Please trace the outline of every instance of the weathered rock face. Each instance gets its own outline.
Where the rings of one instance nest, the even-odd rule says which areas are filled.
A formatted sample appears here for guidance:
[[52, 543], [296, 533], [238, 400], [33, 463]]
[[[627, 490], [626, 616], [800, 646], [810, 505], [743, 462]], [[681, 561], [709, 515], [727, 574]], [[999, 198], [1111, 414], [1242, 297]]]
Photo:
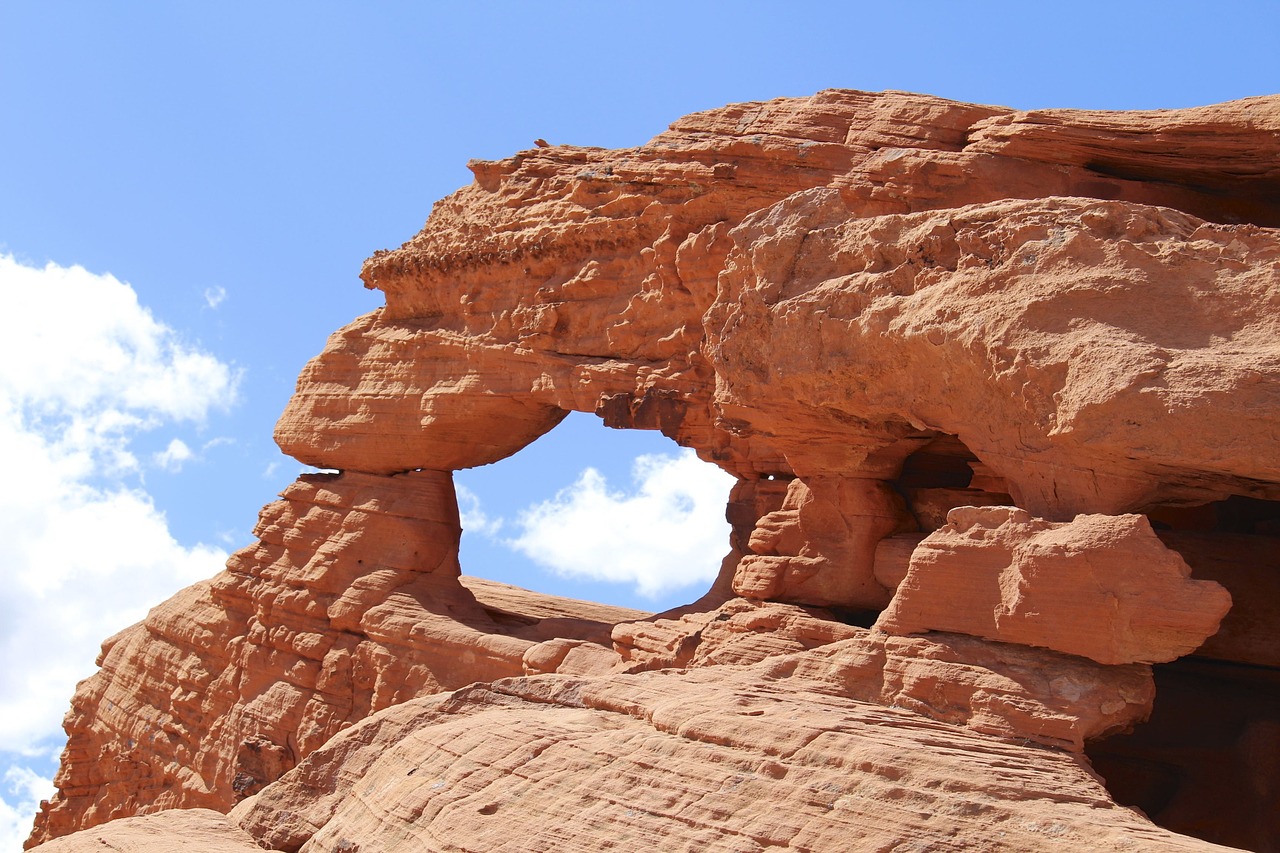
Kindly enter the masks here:
[[[1211, 841], [1280, 848], [1273, 769], [1280, 760], [1275, 702], [1280, 469], [1280, 97], [1157, 113], [1018, 112], [912, 95], [837, 91], [692, 115], [636, 150], [549, 147], [471, 166], [477, 181], [436, 205], [422, 233], [396, 251], [375, 253], [361, 275], [387, 305], [339, 330], [305, 370], [275, 435], [286, 453], [342, 474], [303, 478], [263, 511], [258, 543], [234, 556], [221, 576], [187, 590], [105, 645], [101, 672], [76, 690], [57, 797], [40, 815], [33, 841], [168, 807], [234, 809], [228, 819], [192, 818], [229, 850], [245, 838], [281, 850], [430, 849], [869, 849], [1208, 849], [1116, 806], [1080, 752], [1097, 757], [1116, 798]], [[733, 528], [720, 578], [698, 603], [655, 617], [459, 580], [458, 515], [449, 472], [515, 454], [573, 410], [597, 413], [610, 427], [657, 429], [738, 477], [726, 511]], [[1192, 781], [1226, 749], [1172, 752], [1140, 727], [1153, 705], [1175, 731], [1214, 730], [1213, 703], [1155, 687], [1178, 680], [1147, 665], [1193, 654], [1199, 667], [1228, 667], [1248, 714], [1221, 717], [1240, 760], [1231, 821], [1203, 820]], [[179, 817], [119, 824], [124, 832], [183, 833]], [[1137, 726], [1134, 745], [1106, 751], [1107, 736]]]
[[1168, 662], [1194, 651], [1216, 632], [1231, 603], [1230, 595], [1217, 583], [1190, 579], [1190, 567], [1159, 541], [1144, 516], [1080, 515], [1068, 524], [1033, 519], [1024, 511], [1009, 507], [960, 507], [950, 511], [947, 526], [924, 539], [912, 554], [909, 572], [889, 608], [882, 613], [875, 626], [894, 634], [912, 634], [936, 630], [957, 631], [997, 640], [1049, 648], [1110, 664]]
[[[1115, 849], [1142, 837], [1158, 849], [1198, 849], [1202, 845], [1147, 826], [1133, 813], [1117, 808], [1077, 758], [934, 723], [912, 712], [831, 696], [831, 684], [776, 673], [799, 662], [790, 657], [768, 667], [669, 671], [603, 680], [552, 676], [504, 681], [398, 706], [337, 737], [277, 785], [236, 809], [232, 817], [275, 850], [337, 850], [345, 838], [367, 849], [454, 849], [472, 851], [650, 849], [656, 838], [664, 850], [874, 850], [908, 842], [960, 850]], [[938, 778], [961, 781], [968, 820], [956, 819], [954, 794], [936, 791]], [[393, 808], [420, 815], [411, 833], [389, 814]], [[919, 825], [921, 812], [931, 815], [930, 828]]]
[[[256, 544], [232, 556], [226, 571], [154, 609], [143, 623], [106, 641], [99, 663], [103, 670], [78, 690], [65, 724], [76, 735], [59, 775], [60, 799], [42, 818], [50, 836], [144, 810], [197, 806], [224, 810], [278, 777], [342, 729], [379, 710], [414, 697], [524, 672], [522, 656], [551, 634], [606, 641], [613, 622], [644, 615], [631, 610], [542, 599], [542, 610], [524, 616], [504, 611], [501, 591], [496, 606], [487, 607], [459, 582], [457, 550], [460, 531], [451, 477], [438, 472], [415, 472], [390, 478], [353, 473], [304, 476], [261, 512]], [[475, 585], [482, 600], [502, 585]]]

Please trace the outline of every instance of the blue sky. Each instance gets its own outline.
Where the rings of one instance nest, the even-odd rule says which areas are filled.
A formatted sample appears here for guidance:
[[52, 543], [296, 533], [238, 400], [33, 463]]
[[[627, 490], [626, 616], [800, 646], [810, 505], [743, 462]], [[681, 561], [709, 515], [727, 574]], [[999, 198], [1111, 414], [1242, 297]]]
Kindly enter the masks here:
[[[247, 544], [257, 511], [300, 471], [271, 442], [271, 430], [302, 366], [332, 331], [380, 303], [356, 278], [362, 260], [377, 249], [397, 246], [420, 228], [435, 200], [470, 181], [467, 159], [506, 157], [535, 140], [612, 147], [640, 144], [680, 115], [730, 102], [806, 95], [823, 88], [898, 89], [1008, 106], [1119, 109], [1182, 107], [1280, 91], [1280, 3], [1098, 3], [591, 3], [77, 2], [6, 0], [0, 10], [0, 307], [7, 329], [0, 379], [0, 433], [11, 455], [0, 551], [0, 849], [22, 834], [59, 744], [58, 722], [76, 678], [89, 674], [99, 641], [180, 586], [217, 569], [226, 552]], [[522, 556], [548, 547], [536, 534], [612, 524], [619, 513], [665, 525], [663, 506], [713, 501], [723, 484], [695, 473], [660, 435], [610, 432], [578, 416], [513, 459], [460, 476], [472, 527], [463, 548], [464, 570], [542, 589], [656, 609], [693, 598], [703, 581], [679, 589], [637, 567], [620, 582], [562, 580]], [[585, 573], [604, 545], [583, 540], [587, 555], [563, 555], [562, 564]], [[647, 539], [686, 543], [705, 566], [705, 544], [655, 532]], [[543, 502], [539, 529], [520, 527], [520, 512]], [[124, 379], [152, 376], [147, 393]]]

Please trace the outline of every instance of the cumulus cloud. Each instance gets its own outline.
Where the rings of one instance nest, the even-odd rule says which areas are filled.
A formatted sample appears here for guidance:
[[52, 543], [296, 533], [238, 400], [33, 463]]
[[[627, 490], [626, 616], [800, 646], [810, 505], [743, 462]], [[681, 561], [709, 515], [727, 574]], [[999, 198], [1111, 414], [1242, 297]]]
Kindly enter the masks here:
[[[50, 757], [62, 748], [61, 720], [76, 682], [92, 673], [101, 640], [143, 617], [147, 609], [180, 588], [217, 572], [228, 555], [216, 546], [181, 544], [172, 537], [163, 514], [139, 484], [139, 464], [131, 442], [142, 432], [166, 425], [198, 422], [235, 401], [238, 377], [232, 367], [187, 342], [139, 303], [133, 288], [109, 275], [95, 275], [79, 267], [31, 267], [0, 254], [0, 314], [9, 320], [0, 341], [0, 446], [6, 449], [5, 489], [0, 489], [0, 561], [6, 586], [0, 601], [0, 702], [0, 848], [17, 849], [30, 828], [35, 802], [46, 793]], [[186, 443], [175, 437], [154, 461], [171, 468], [193, 455]]]
[[584, 470], [575, 483], [548, 500], [519, 513], [517, 524], [521, 532], [505, 543], [538, 564], [560, 576], [632, 584], [639, 595], [650, 598], [695, 584], [706, 584], [713, 580], [728, 546], [729, 525], [724, 517], [726, 500], [734, 478], [699, 459], [687, 449], [676, 456], [643, 455], [634, 462], [632, 490], [612, 490], [604, 477], [592, 467]]
[[60, 415], [77, 415], [71, 426], [81, 429], [87, 439], [154, 424], [163, 419], [192, 420], [204, 418], [212, 408], [232, 403], [237, 382], [233, 369], [213, 356], [183, 342], [178, 335], [139, 304], [134, 289], [110, 275], [95, 275], [80, 267], [28, 267], [7, 256], [0, 256], [0, 278], [7, 321], [4, 335], [0, 336], [0, 358], [5, 363], [0, 375], [0, 391], [22, 403], [34, 427]]

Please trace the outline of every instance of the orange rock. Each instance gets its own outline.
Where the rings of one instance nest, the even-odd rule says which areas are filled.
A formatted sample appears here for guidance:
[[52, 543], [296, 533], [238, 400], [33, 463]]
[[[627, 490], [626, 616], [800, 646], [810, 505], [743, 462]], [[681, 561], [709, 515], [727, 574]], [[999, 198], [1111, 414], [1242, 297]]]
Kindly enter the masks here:
[[127, 853], [171, 853], [176, 850], [185, 849], [207, 853], [259, 853], [262, 849], [252, 837], [222, 813], [206, 809], [183, 809], [162, 812], [152, 815], [118, 819], [104, 826], [82, 830], [39, 846], [41, 853], [100, 853], [103, 849]]
[[815, 609], [738, 599], [727, 602], [712, 612], [687, 614], [676, 620], [658, 619], [615, 626], [613, 638], [631, 673], [664, 669], [755, 665], [765, 680], [802, 676], [811, 687], [848, 698], [912, 710], [924, 716], [990, 733], [1079, 751], [1086, 741], [1127, 729], [1149, 713], [1153, 690], [1148, 666], [1106, 666], [1069, 655], [953, 634], [930, 633], [917, 637], [898, 637], [834, 621], [829, 613]]
[[[1280, 241], [1273, 230], [1209, 225], [1173, 210], [1117, 202], [1068, 199], [997, 202], [942, 211], [865, 219], [833, 189], [798, 193], [729, 232], [735, 244], [720, 280], [722, 295], [707, 315], [708, 348], [718, 375], [717, 404], [742, 435], [766, 434], [800, 476], [894, 477], [911, 451], [940, 433], [958, 436], [979, 461], [1002, 478], [1016, 504], [1041, 517], [1065, 521], [1082, 512], [1125, 513], [1160, 504], [1201, 503], [1238, 494], [1276, 500], [1280, 456], [1252, 437], [1267, 434], [1280, 401], [1280, 312], [1257, 310], [1273, 301], [1280, 264]], [[1233, 330], [1228, 337], [1208, 331], [1218, 323]]]
[[816, 477], [792, 480], [781, 509], [761, 517], [748, 543], [752, 553], [738, 561], [733, 588], [742, 597], [861, 609], [883, 608], [890, 594], [874, 577], [875, 548], [881, 539], [905, 527], [914, 527], [900, 496], [882, 480]]
[[1190, 579], [1191, 568], [1158, 540], [1144, 516], [1081, 515], [1069, 523], [1049, 523], [1012, 507], [960, 507], [950, 511], [947, 525], [924, 539], [914, 551], [907, 576], [875, 627], [896, 634], [949, 631], [1055, 650], [1109, 664], [1168, 662], [1191, 652], [1213, 635], [1231, 605], [1231, 596], [1216, 582]]
[[954, 850], [1096, 849], [1203, 850], [1219, 848], [1152, 827], [1135, 812], [1116, 807], [1079, 758], [1063, 753], [930, 721], [913, 711], [841, 697], [835, 683], [784, 673], [812, 653], [801, 653], [784, 667], [720, 667], [587, 679], [556, 675], [511, 679], [401, 704], [343, 732], [274, 785], [236, 807], [231, 816], [264, 845], [276, 849], [340, 849], [344, 838], [374, 849], [587, 851], [603, 849], [800, 850], [880, 850], [903, 842]]
[[812, 649], [863, 634], [864, 630], [836, 621], [828, 611], [772, 602], [732, 599], [713, 609], [673, 614], [674, 618], [655, 617], [649, 620], [620, 623], [613, 628], [612, 643], [622, 658], [624, 671], [635, 672], [659, 669], [757, 663], [771, 657]]
[[413, 697], [525, 671], [522, 659], [539, 641], [561, 634], [607, 642], [613, 622], [640, 617], [640, 612], [537, 595], [481, 580], [460, 584], [457, 554], [460, 531], [450, 475], [419, 471], [391, 478], [355, 473], [303, 476], [262, 512], [256, 529], [260, 542], [233, 555], [225, 573], [187, 589], [105, 644], [99, 672], [79, 686], [66, 722], [70, 741], [55, 781], [60, 790], [37, 818], [36, 838], [50, 838], [122, 816], [179, 807], [227, 809], [274, 780], [339, 731], [371, 713]]

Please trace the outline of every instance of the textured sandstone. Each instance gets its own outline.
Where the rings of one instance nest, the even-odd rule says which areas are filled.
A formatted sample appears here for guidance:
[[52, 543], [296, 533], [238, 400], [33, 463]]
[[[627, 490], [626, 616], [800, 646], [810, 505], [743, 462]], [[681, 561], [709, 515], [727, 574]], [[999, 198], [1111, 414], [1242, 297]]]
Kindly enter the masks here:
[[982, 732], [1079, 751], [1087, 740], [1129, 727], [1146, 716], [1153, 694], [1150, 670], [1141, 666], [1104, 666], [1072, 656], [941, 632], [912, 637], [897, 637], [832, 621], [830, 613], [815, 609], [734, 599], [713, 611], [687, 614], [676, 620], [660, 618], [615, 626], [614, 643], [627, 663], [618, 670], [630, 674], [661, 669], [759, 665], [769, 680], [800, 674], [837, 695], [888, 706], [910, 708], [925, 717], [967, 726]]
[[1211, 225], [1172, 210], [1074, 198], [997, 202], [948, 211], [861, 219], [836, 190], [818, 189], [796, 195], [735, 229], [719, 298], [708, 316], [709, 346], [720, 380], [716, 393], [720, 409], [781, 447], [802, 477], [840, 471], [849, 476], [892, 476], [918, 435], [952, 433], [1005, 482], [1017, 505], [1049, 520], [1067, 520], [1081, 512], [1123, 513], [1162, 503], [1203, 503], [1236, 493], [1276, 499], [1280, 460], [1269, 441], [1280, 396], [1276, 279], [1280, 269], [1280, 236], [1269, 230]]
[[586, 680], [557, 676], [507, 680], [396, 706], [341, 734], [275, 785], [237, 807], [232, 816], [270, 847], [293, 851], [342, 850], [344, 841], [379, 850], [574, 851], [653, 849], [656, 839], [663, 850], [867, 850], [900, 848], [1001, 851], [1098, 849], [1191, 850], [1220, 849], [1157, 829], [1132, 812], [1115, 806], [1086, 767], [1073, 756], [931, 722], [913, 712], [834, 696], [828, 684], [747, 669], [668, 671]]
[[[367, 261], [361, 277], [387, 304], [336, 332], [303, 373], [275, 434], [286, 453], [342, 475], [304, 477], [263, 511], [255, 545], [233, 556], [224, 574], [187, 590], [105, 644], [100, 672], [76, 690], [56, 796], [39, 817], [33, 841], [168, 807], [228, 809], [257, 842], [290, 850], [423, 849], [1209, 849], [1115, 805], [1079, 752], [1097, 755], [1112, 788], [1168, 825], [1227, 843], [1280, 847], [1274, 804], [1280, 716], [1275, 707], [1280, 471], [1280, 97], [1155, 113], [1022, 112], [899, 93], [836, 92], [700, 112], [633, 150], [546, 147], [471, 166], [476, 182], [437, 204], [420, 235]], [[504, 459], [553, 427], [570, 411], [596, 412], [609, 427], [657, 429], [738, 477], [726, 510], [732, 529], [719, 579], [698, 603], [654, 617], [460, 579], [451, 471]], [[1195, 667], [1230, 671], [1234, 691], [1176, 690], [1152, 697], [1189, 672], [1142, 665], [1190, 653]], [[181, 838], [182, 816], [110, 824], [101, 838], [123, 846], [137, 827]], [[1228, 751], [1235, 784], [1231, 804], [1202, 809], [1226, 783], [1207, 768]], [[226, 823], [195, 815], [219, 843], [242, 843]], [[1153, 730], [1231, 747], [1169, 747]]]
[[754, 598], [867, 608], [884, 607], [889, 593], [874, 576], [875, 551], [880, 540], [909, 524], [902, 498], [883, 481], [870, 479], [813, 477], [808, 481], [792, 480], [781, 508], [760, 518], [748, 542], [752, 554], [738, 562], [733, 588], [741, 595]]
[[954, 631], [1001, 641], [1050, 648], [1108, 664], [1167, 662], [1196, 650], [1216, 632], [1233, 599], [1218, 583], [1190, 578], [1191, 568], [1156, 537], [1144, 516], [1081, 515], [1069, 523], [1045, 522], [1013, 507], [959, 507], [950, 511], [947, 525], [922, 541], [912, 555], [908, 573], [876, 627], [895, 634]]
[[260, 542], [232, 557], [225, 572], [154, 609], [144, 622], [104, 643], [100, 673], [81, 685], [65, 724], [75, 733], [57, 780], [61, 791], [55, 807], [39, 817], [51, 837], [75, 828], [63, 822], [75, 812], [86, 826], [132, 813], [193, 805], [224, 810], [276, 778], [345, 727], [390, 704], [483, 680], [523, 673], [525, 653], [550, 636], [568, 635], [607, 642], [613, 622], [642, 615], [635, 611], [533, 595], [484, 581], [461, 586], [456, 556], [460, 532], [451, 478], [432, 471], [391, 477], [356, 474], [304, 476], [262, 512], [256, 532]]
[[181, 849], [210, 853], [259, 853], [262, 849], [253, 837], [225, 815], [217, 811], [193, 808], [167, 811], [152, 815], [118, 819], [104, 826], [83, 830], [41, 845], [41, 853], [75, 853], [108, 850], [124, 853], [170, 853]]

